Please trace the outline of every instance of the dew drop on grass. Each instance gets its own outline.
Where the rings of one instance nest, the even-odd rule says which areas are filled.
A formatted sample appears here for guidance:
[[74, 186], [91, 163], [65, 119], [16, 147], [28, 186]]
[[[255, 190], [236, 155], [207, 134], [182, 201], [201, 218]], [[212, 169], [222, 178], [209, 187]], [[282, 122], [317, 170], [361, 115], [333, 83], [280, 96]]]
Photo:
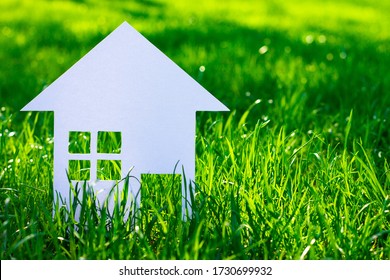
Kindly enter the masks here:
[[205, 66], [203, 66], [203, 65], [199, 67], [199, 71], [203, 73], [206, 69]]
[[326, 58], [328, 61], [332, 61], [334, 58], [333, 54], [332, 53], [328, 53], [326, 56]]
[[343, 60], [347, 58], [347, 56], [346, 52], [341, 52], [339, 56], [340, 56], [341, 60], [342, 58]]
[[8, 136], [8, 137], [12, 137], [15, 136], [16, 133], [17, 132], [13, 131], [9, 133]]
[[314, 156], [319, 160], [321, 160], [321, 158], [319, 154], [318, 153], [314, 153]]

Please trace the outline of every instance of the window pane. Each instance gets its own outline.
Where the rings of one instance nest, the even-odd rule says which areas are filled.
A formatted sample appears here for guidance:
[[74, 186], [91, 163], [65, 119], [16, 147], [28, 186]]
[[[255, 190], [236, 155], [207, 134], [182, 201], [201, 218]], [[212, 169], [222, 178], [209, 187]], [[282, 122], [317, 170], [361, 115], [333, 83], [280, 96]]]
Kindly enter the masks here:
[[98, 137], [97, 152], [100, 153], [110, 153], [119, 154], [121, 151], [121, 144], [122, 146], [121, 137], [121, 132], [115, 132], [99, 131], [98, 133]]
[[69, 178], [71, 180], [81, 181], [90, 180], [90, 161], [86, 160], [69, 160], [69, 164], [68, 168]]
[[100, 180], [118, 180], [122, 179], [121, 176], [121, 161], [119, 160], [98, 160], [97, 163], [97, 178]]
[[91, 137], [91, 133], [89, 132], [69, 131], [69, 142], [68, 147], [69, 153], [76, 154], [88, 154], [90, 153]]

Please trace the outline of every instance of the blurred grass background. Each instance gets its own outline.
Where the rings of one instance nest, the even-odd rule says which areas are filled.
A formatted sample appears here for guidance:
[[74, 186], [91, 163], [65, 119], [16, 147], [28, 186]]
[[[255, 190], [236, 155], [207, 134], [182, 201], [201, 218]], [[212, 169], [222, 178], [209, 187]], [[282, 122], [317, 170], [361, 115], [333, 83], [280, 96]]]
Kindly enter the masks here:
[[[389, 100], [379, 94], [389, 86], [388, 66], [389, 62], [389, 16], [390, 4], [386, 1], [257, 1], [199, 1], [192, 3], [184, 1], [16, 1], [3, 0], [0, 5], [1, 58], [0, 79], [2, 104], [17, 109], [21, 107], [79, 59], [125, 19], [191, 75], [201, 81], [207, 89], [233, 108], [246, 109], [256, 98], [269, 99], [294, 105], [308, 105], [314, 109], [323, 108], [326, 112], [334, 113], [345, 108], [348, 113], [352, 107], [368, 109], [366, 101], [371, 101], [371, 107]], [[298, 90], [301, 94], [300, 98], [304, 104], [292, 104], [299, 101], [291, 99]], [[204, 66], [205, 72], [199, 72], [199, 66]]]

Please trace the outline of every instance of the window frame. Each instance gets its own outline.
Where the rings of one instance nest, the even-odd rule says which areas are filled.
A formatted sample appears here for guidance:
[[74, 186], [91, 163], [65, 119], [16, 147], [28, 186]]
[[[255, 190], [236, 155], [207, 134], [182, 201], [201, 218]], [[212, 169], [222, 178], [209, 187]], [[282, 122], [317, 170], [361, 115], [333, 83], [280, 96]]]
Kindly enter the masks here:
[[[123, 147], [122, 138], [122, 131], [110, 131], [102, 130], [92, 131], [90, 130], [86, 131], [82, 131], [78, 130], [76, 131], [68, 131], [68, 160], [68, 169], [70, 161], [75, 160], [82, 160], [89, 161], [90, 170], [89, 171], [89, 179], [84, 181], [117, 181], [117, 179], [99, 179], [98, 172], [98, 161], [120, 161], [120, 166], [119, 177], [122, 178], [122, 145]], [[112, 132], [116, 133], [120, 133], [121, 140], [119, 149], [119, 153], [98, 153], [98, 132], [105, 132], [109, 133]], [[70, 137], [70, 133], [89, 133], [90, 137], [89, 141], [90, 145], [89, 153], [72, 153], [69, 151]], [[70, 180], [75, 181], [79, 181], [74, 179], [70, 178]]]

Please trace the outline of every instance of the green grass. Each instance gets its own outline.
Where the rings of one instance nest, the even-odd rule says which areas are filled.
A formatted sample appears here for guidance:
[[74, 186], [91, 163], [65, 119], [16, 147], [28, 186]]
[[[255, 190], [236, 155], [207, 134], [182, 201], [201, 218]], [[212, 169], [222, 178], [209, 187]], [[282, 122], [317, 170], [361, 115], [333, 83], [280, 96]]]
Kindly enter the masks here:
[[[389, 135], [390, 99], [390, 42], [389, 19], [390, 5], [385, 1], [253, 1], [157, 1], [1, 1], [0, 6], [0, 142], [0, 211], [1, 259], [381, 259], [390, 259], [390, 139]], [[19, 110], [125, 19], [130, 23], [233, 111], [229, 113], [201, 113], [197, 114], [196, 161], [196, 190], [194, 194], [194, 218], [185, 222], [181, 221], [180, 180], [177, 176], [143, 176], [142, 201], [135, 224], [130, 219], [123, 223], [123, 209], [119, 207], [112, 213], [96, 210], [92, 196], [81, 198], [81, 218], [78, 223], [64, 210], [53, 211], [52, 171], [53, 167], [53, 113], [23, 113]], [[116, 147], [101, 147], [110, 150]]]

